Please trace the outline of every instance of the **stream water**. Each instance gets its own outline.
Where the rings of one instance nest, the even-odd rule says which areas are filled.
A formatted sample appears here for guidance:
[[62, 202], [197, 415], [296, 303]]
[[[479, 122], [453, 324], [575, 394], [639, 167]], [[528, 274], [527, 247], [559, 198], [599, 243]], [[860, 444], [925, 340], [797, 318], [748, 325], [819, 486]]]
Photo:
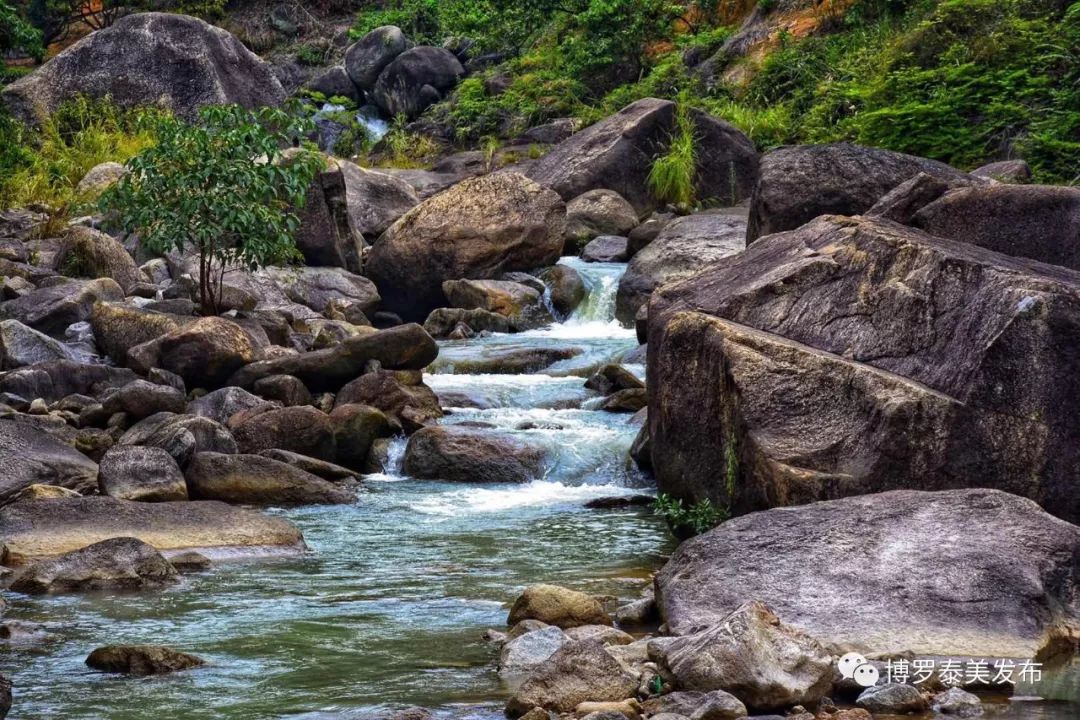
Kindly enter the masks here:
[[[250, 720], [286, 717], [310, 720], [358, 718], [378, 709], [420, 704], [451, 718], [498, 718], [507, 689], [495, 674], [491, 649], [480, 638], [484, 629], [504, 627], [508, 604], [527, 583], [554, 582], [597, 593], [634, 598], [674, 545], [662, 523], [646, 509], [590, 510], [583, 506], [590, 498], [646, 492], [650, 481], [626, 465], [626, 452], [638, 429], [625, 416], [594, 411], [595, 395], [584, 388], [581, 376], [601, 362], [619, 358], [637, 345], [633, 333], [613, 321], [613, 299], [622, 265], [587, 264], [564, 258], [582, 273], [592, 289], [587, 302], [568, 320], [537, 331], [446, 343], [427, 380], [450, 408], [445, 423], [481, 422], [546, 448], [550, 459], [543, 476], [525, 485], [479, 486], [410, 480], [399, 472], [404, 440], [394, 442], [390, 472], [365, 478], [366, 491], [355, 505], [276, 510], [303, 529], [310, 554], [222, 562], [163, 593], [127, 595], [76, 595], [33, 599], [11, 594], [6, 618], [45, 624], [51, 640], [4, 647], [2, 667], [16, 685], [12, 719], [100, 720]], [[204, 669], [140, 680], [91, 672], [82, 662], [93, 648], [110, 643], [162, 643], [197, 654], [210, 662]], [[515, 350], [554, 347], [580, 348], [581, 353], [538, 374], [467, 374], [471, 362]], [[1007, 702], [994, 706], [992, 716], [1014, 720], [1071, 720], [1080, 716], [1076, 705]], [[1057, 698], [1077, 695], [1076, 666], [1070, 680], [1055, 680]]]

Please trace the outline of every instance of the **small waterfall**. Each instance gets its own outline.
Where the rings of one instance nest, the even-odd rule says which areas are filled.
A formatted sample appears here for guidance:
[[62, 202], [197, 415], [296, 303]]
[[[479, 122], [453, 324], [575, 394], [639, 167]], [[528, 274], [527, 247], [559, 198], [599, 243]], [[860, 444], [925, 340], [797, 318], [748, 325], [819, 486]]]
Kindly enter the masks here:
[[581, 275], [587, 286], [588, 294], [585, 299], [564, 322], [563, 326], [580, 327], [587, 326], [596, 330], [598, 336], [606, 336], [616, 329], [622, 330], [621, 326], [615, 319], [616, 297], [619, 283], [627, 265], [620, 263], [587, 263], [575, 257], [564, 257], [558, 263], [573, 268]]

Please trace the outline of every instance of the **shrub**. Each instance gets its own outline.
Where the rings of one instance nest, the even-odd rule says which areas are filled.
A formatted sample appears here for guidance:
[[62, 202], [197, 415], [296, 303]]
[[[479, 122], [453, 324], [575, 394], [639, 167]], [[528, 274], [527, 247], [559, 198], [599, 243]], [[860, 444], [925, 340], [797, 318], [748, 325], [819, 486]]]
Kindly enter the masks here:
[[696, 131], [685, 96], [676, 108], [676, 127], [670, 139], [670, 144], [667, 153], [655, 159], [650, 170], [648, 181], [650, 189], [658, 200], [685, 207], [692, 206], [696, 199], [695, 177], [696, 173], [697, 142]]
[[654, 503], [654, 512], [664, 518], [674, 533], [681, 538], [686, 538], [701, 534], [715, 527], [728, 519], [729, 513], [726, 509], [718, 507], [707, 499], [700, 501], [688, 506], [681, 500], [660, 492]]

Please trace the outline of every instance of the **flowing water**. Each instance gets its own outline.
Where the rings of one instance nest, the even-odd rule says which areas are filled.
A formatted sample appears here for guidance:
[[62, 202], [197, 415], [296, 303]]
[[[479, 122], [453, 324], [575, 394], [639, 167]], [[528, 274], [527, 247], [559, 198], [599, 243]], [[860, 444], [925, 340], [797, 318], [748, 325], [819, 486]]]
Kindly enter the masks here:
[[[404, 440], [394, 442], [390, 472], [366, 478], [366, 491], [354, 505], [273, 511], [301, 526], [312, 552], [305, 555], [223, 562], [163, 593], [29, 598], [11, 594], [6, 618], [46, 624], [51, 640], [5, 647], [2, 667], [15, 683], [15, 704], [9, 718], [72, 720], [183, 720], [295, 718], [326, 720], [362, 717], [375, 710], [417, 703], [452, 718], [497, 718], [507, 690], [493, 671], [492, 652], [480, 638], [484, 628], [504, 626], [508, 604], [527, 583], [552, 582], [625, 598], [634, 598], [674, 545], [662, 524], [645, 509], [590, 511], [583, 504], [593, 498], [642, 492], [650, 483], [626, 463], [626, 451], [638, 430], [627, 417], [594, 411], [595, 396], [583, 387], [581, 376], [599, 363], [619, 357], [636, 346], [633, 333], [612, 321], [614, 293], [623, 265], [587, 265], [568, 258], [592, 286], [588, 301], [570, 319], [542, 330], [447, 343], [427, 380], [450, 408], [445, 423], [480, 422], [546, 448], [550, 459], [542, 477], [527, 485], [479, 486], [410, 480], [399, 472]], [[107, 643], [163, 643], [207, 658], [206, 668], [157, 678], [135, 679], [91, 672], [82, 662], [93, 648]], [[540, 373], [523, 375], [467, 374], [469, 362], [509, 351], [552, 347], [577, 347], [581, 353]], [[1075, 720], [1076, 705], [1006, 701], [994, 706], [991, 717], [1013, 720]], [[1044, 695], [1077, 699], [1079, 684], [1075, 664], [1069, 674], [1055, 676]]]

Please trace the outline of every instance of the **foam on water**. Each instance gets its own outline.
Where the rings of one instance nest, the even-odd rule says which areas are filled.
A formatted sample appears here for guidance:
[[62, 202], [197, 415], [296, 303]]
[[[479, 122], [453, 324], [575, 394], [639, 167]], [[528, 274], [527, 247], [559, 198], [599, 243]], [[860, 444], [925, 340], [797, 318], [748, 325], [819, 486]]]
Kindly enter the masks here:
[[411, 509], [424, 514], [443, 516], [459, 516], [463, 514], [497, 513], [520, 508], [565, 505], [579, 505], [589, 500], [603, 497], [631, 495], [636, 491], [617, 485], [589, 485], [569, 486], [556, 482], [538, 480], [524, 485], [492, 488], [469, 487], [425, 497], [410, 504]]

